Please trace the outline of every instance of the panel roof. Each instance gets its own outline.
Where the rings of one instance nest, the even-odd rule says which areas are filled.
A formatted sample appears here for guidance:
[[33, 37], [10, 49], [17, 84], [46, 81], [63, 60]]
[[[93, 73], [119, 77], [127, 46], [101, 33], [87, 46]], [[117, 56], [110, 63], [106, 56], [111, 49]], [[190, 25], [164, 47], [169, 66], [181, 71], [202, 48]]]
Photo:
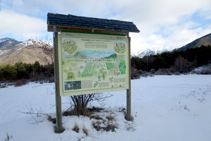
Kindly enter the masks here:
[[83, 28], [97, 29], [104, 30], [108, 30], [120, 32], [140, 32], [136, 26], [133, 22], [125, 21], [114, 20], [108, 19], [102, 19], [98, 18], [86, 17], [72, 15], [68, 15], [58, 14], [48, 13], [47, 18], [47, 22], [48, 26], [60, 26], [64, 27]]

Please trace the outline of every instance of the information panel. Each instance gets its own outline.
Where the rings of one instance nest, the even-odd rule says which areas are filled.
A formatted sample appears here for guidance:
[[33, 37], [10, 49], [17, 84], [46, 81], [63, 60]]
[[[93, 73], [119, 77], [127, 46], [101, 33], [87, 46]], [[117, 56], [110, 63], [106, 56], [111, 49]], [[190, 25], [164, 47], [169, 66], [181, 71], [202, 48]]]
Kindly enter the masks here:
[[82, 33], [61, 32], [58, 36], [59, 50], [59, 66], [60, 90], [60, 94], [63, 96], [68, 96], [86, 94], [105, 92], [111, 91], [115, 91], [128, 89], [129, 85], [129, 69], [128, 38], [125, 36], [109, 35]]

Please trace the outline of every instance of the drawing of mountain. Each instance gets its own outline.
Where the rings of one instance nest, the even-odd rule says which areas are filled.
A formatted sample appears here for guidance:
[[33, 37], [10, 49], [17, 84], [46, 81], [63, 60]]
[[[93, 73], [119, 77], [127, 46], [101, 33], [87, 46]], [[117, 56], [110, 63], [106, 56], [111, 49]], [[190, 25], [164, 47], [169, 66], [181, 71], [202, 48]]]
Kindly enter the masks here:
[[90, 59], [90, 57], [83, 53], [79, 51], [75, 53], [71, 58], [78, 59]]
[[115, 53], [113, 53], [113, 54], [107, 57], [102, 58], [104, 59], [116, 59], [117, 58], [117, 54]]
[[114, 54], [114, 51], [79, 51], [81, 54], [85, 55], [93, 60], [97, 60], [107, 57], [112, 56], [110, 55]]

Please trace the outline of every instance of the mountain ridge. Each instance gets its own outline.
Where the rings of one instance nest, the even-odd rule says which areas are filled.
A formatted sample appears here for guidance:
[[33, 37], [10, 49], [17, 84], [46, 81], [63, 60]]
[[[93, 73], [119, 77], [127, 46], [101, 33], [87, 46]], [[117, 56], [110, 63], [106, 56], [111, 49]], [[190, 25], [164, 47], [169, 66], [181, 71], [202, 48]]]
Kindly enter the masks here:
[[34, 39], [29, 39], [29, 40], [22, 42], [18, 42], [20, 43], [13, 45], [15, 46], [9, 46], [5, 47], [1, 46], [0, 55], [0, 64], [11, 64], [13, 65], [18, 62], [29, 63], [33, 63], [37, 60], [40, 64], [45, 65], [53, 63], [53, 47], [49, 44], [45, 42], [41, 41], [33, 40]]
[[[172, 50], [173, 51], [186, 51], [188, 49], [192, 48], [201, 47], [202, 45], [206, 46], [211, 45], [211, 33], [208, 34], [196, 39], [189, 43], [179, 48]], [[146, 49], [146, 50], [138, 54], [137, 57], [142, 58], [145, 56], [156, 55], [156, 54], [160, 54], [164, 52], [170, 52], [166, 49], [159, 51], [160, 50], [156, 51], [153, 51], [149, 49]]]
[[149, 50], [151, 49], [146, 49], [146, 50], [142, 52], [139, 54], [138, 55], [139, 58], [143, 58], [145, 56], [155, 55], [155, 51]]
[[5, 49], [9, 48], [7, 47], [15, 46], [17, 44], [21, 43], [21, 42], [11, 38], [5, 37], [7, 38], [4, 38], [0, 39], [0, 50]]
[[181, 47], [175, 50], [180, 51], [184, 51], [191, 48], [201, 47], [202, 45], [206, 46], [211, 45], [211, 33], [208, 34], [203, 36], [199, 38], [198, 38], [182, 47]]

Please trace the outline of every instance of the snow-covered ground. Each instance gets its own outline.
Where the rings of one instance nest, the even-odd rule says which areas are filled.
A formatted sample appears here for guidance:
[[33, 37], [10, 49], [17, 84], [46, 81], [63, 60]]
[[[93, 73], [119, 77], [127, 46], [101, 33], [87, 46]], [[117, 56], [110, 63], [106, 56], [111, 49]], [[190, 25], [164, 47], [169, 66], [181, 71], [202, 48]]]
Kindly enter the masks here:
[[[58, 134], [54, 133], [54, 124], [48, 121], [46, 115], [32, 115], [22, 113], [32, 111], [36, 113], [44, 113], [49, 114], [55, 117], [55, 106], [54, 83], [50, 83], [40, 84], [32, 83], [19, 87], [8, 86], [10, 87], [0, 89], [0, 140], [4, 141], [8, 139], [12, 141], [68, 141], [83, 140], [90, 141], [94, 140], [107, 141], [163, 141], [211, 141], [211, 136], [211, 75], [182, 75], [178, 76], [158, 76], [136, 79], [138, 80], [132, 80], [132, 115], [135, 120], [131, 122], [124, 120], [124, 114], [120, 111], [126, 106], [126, 91], [108, 92], [114, 96], [109, 98], [105, 102], [105, 112], [98, 113], [103, 117], [111, 115], [115, 118], [112, 122], [114, 124], [119, 128], [114, 132], [96, 131], [91, 124], [95, 121], [86, 117], [68, 116], [63, 118], [63, 125], [65, 129], [64, 133]], [[70, 99], [69, 97], [62, 97], [62, 107], [64, 112], [70, 105], [69, 103]], [[79, 134], [72, 130], [72, 129], [76, 123], [79, 127]], [[83, 130], [84, 126], [88, 131], [88, 136], [84, 135]], [[93, 103], [92, 106], [100, 106], [96, 103]]]

